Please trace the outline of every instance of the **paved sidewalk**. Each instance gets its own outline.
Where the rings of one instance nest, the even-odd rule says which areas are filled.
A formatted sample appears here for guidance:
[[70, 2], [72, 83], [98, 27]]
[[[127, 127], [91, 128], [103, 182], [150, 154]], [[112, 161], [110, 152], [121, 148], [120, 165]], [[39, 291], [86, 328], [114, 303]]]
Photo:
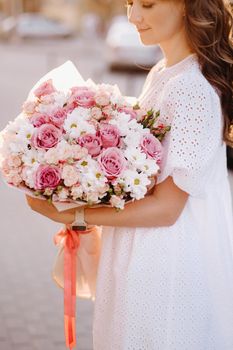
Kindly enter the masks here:
[[[0, 243], [0, 350], [66, 350], [63, 327], [63, 290], [57, 287], [50, 276], [57, 249], [53, 243], [53, 237], [60, 226], [31, 211], [27, 205], [23, 195], [15, 190], [8, 188], [0, 181], [0, 218], [1, 222]], [[115, 82], [119, 84], [124, 94], [137, 94], [142, 86], [144, 77], [135, 77], [130, 87], [135, 89], [127, 91], [127, 75], [111, 74], [106, 71], [103, 54], [104, 50], [100, 43], [93, 48], [81, 46], [81, 43], [75, 41], [71, 42], [63, 42], [41, 43], [37, 46], [26, 43], [21, 46], [17, 44], [9, 45], [0, 44], [1, 63], [0, 68], [0, 103], [1, 107], [0, 130], [6, 125], [7, 121], [14, 118], [18, 113], [22, 102], [34, 83], [51, 68], [64, 62], [68, 59], [72, 59], [78, 66], [85, 78], [91, 77], [97, 81]], [[92, 329], [93, 303], [89, 300], [77, 299], [77, 350], [92, 350]], [[232, 190], [233, 192], [233, 177], [231, 173]]]

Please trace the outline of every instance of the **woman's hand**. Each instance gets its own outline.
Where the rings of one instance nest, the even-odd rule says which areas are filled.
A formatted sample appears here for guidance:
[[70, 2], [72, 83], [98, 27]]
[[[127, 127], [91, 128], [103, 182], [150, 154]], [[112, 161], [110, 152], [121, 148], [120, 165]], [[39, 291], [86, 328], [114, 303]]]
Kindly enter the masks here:
[[31, 196], [26, 195], [26, 199], [28, 204], [32, 210], [54, 221], [59, 223], [68, 224], [72, 222], [73, 212], [72, 210], [68, 210], [61, 212], [58, 211], [54, 205], [46, 200], [30, 197]]

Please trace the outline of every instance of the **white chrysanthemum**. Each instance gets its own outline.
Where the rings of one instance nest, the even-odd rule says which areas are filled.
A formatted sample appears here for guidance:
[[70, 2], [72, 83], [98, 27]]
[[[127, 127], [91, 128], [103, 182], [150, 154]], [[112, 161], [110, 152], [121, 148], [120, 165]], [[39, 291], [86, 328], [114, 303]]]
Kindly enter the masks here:
[[158, 172], [160, 168], [159, 166], [154, 159], [149, 158], [145, 160], [142, 167], [141, 166], [140, 170], [144, 171], [142, 172], [148, 176], [156, 175]]
[[81, 107], [78, 107], [74, 109], [68, 116], [68, 117], [71, 116], [75, 116], [79, 119], [78, 120], [82, 119], [80, 120], [86, 120], [90, 119], [90, 109]]
[[58, 92], [54, 93], [55, 104], [58, 108], [62, 108], [64, 105], [65, 104], [67, 103], [69, 96], [63, 92], [59, 91], [61, 92]]
[[38, 150], [32, 149], [31, 150], [27, 150], [22, 156], [22, 160], [26, 166], [27, 165], [30, 166], [37, 162], [38, 163], [43, 163], [45, 159], [46, 151], [42, 150]]
[[120, 179], [119, 178], [120, 183], [124, 184], [124, 190], [131, 193], [131, 197], [137, 199], [142, 199], [146, 194], [148, 190], [147, 187], [151, 182], [147, 175], [143, 173], [140, 173], [140, 174], [136, 171], [130, 170], [126, 170], [122, 175]]
[[2, 134], [16, 134], [20, 128], [21, 126], [21, 125], [25, 123], [25, 121], [28, 122], [23, 113], [21, 113], [16, 117], [14, 121], [10, 121], [6, 126], [2, 132], [4, 133]]
[[146, 158], [146, 154], [142, 152], [138, 149], [133, 147], [130, 147], [125, 150], [124, 154], [128, 161], [137, 169], [142, 169], [144, 164], [145, 164]]
[[129, 127], [130, 115], [125, 113], [114, 112], [114, 118], [109, 121], [110, 124], [117, 126], [118, 130], [119, 129], [121, 137], [122, 136], [126, 136], [129, 131]]
[[19, 130], [18, 128], [18, 133], [17, 137], [23, 140], [25, 140], [25, 142], [28, 142], [31, 138], [35, 130], [35, 127], [30, 123], [26, 120], [24, 119], [20, 125]]
[[22, 177], [28, 187], [34, 189], [35, 187], [35, 174], [39, 166], [39, 163], [35, 163], [31, 166], [24, 167], [22, 173]]
[[28, 150], [28, 143], [26, 139], [22, 139], [16, 136], [9, 144], [9, 148], [10, 152], [15, 153], [26, 153]]
[[76, 167], [80, 172], [82, 174], [84, 173], [86, 177], [87, 172], [88, 173], [93, 173], [97, 170], [98, 170], [96, 161], [92, 159], [90, 155], [88, 155], [82, 159], [75, 162], [75, 165]]
[[123, 140], [126, 146], [130, 148], [135, 148], [139, 147], [142, 139], [142, 133], [138, 132], [127, 131], [127, 135], [126, 136]]
[[73, 138], [78, 138], [78, 137], [87, 133], [95, 133], [96, 131], [94, 126], [89, 123], [85, 120], [82, 119], [77, 113], [78, 112], [71, 112], [73, 113], [69, 114], [64, 123], [64, 128], [68, 135]]

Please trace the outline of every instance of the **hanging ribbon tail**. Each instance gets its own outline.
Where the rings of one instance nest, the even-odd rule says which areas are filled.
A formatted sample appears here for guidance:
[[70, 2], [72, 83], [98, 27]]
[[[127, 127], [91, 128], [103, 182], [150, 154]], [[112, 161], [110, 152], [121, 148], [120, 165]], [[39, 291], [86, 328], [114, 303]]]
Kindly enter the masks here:
[[67, 348], [71, 350], [76, 346], [76, 331], [75, 333], [76, 325], [76, 267], [77, 251], [80, 245], [80, 234], [88, 234], [93, 230], [89, 229], [90, 230], [80, 232], [72, 230], [68, 224], [67, 226], [58, 232], [54, 238], [54, 243], [57, 245], [61, 244], [64, 245], [64, 325], [66, 344]]
[[[73, 245], [72, 235], [72, 231], [67, 230], [67, 234], [66, 243], [64, 250], [64, 322], [65, 332], [66, 346], [70, 349], [76, 346], [76, 337], [75, 333], [76, 321], [75, 315], [76, 311], [76, 255], [78, 246], [75, 244]], [[75, 233], [78, 239], [78, 233]]]

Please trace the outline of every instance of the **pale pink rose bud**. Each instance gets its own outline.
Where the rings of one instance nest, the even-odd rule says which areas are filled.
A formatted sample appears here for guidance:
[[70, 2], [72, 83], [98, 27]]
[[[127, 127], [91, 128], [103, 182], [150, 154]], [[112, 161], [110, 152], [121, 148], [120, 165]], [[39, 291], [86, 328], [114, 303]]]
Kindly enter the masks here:
[[57, 144], [60, 140], [62, 136], [62, 131], [53, 125], [51, 124], [43, 124], [37, 129], [36, 130], [32, 137], [31, 141], [33, 146], [36, 148], [48, 149], [53, 147], [57, 145]]
[[35, 113], [37, 105], [37, 102], [33, 101], [26, 101], [25, 103], [24, 101], [23, 107], [22, 105], [23, 111], [27, 114], [31, 114]]
[[95, 95], [95, 100], [98, 105], [102, 106], [106, 106], [110, 104], [110, 96], [107, 92], [103, 91], [98, 91]]
[[47, 124], [49, 121], [49, 117], [45, 115], [42, 115], [38, 113], [38, 114], [33, 115], [30, 119], [31, 124], [33, 124], [33, 126], [37, 128], [44, 124]]
[[95, 93], [92, 91], [87, 87], [74, 87], [70, 89], [72, 93], [68, 104], [73, 103], [75, 103], [76, 106], [79, 106], [87, 108], [93, 107], [95, 104], [95, 98], [94, 100]]
[[113, 207], [121, 209], [125, 209], [124, 208], [125, 201], [120, 198], [120, 197], [113, 195], [110, 199], [110, 203], [112, 206]]
[[106, 148], [111, 147], [115, 147], [119, 145], [120, 137], [120, 133], [119, 129], [115, 126], [110, 124], [105, 123], [101, 123], [103, 124], [100, 124], [100, 128], [99, 132], [98, 132], [102, 142], [103, 147]]
[[47, 188], [54, 189], [58, 186], [61, 180], [61, 172], [59, 168], [55, 166], [47, 165], [40, 165], [35, 173], [35, 189], [38, 190], [43, 190]]
[[161, 163], [163, 151], [161, 142], [154, 136], [151, 134], [149, 134], [144, 136], [141, 142], [141, 147], [142, 151], [150, 157], [156, 160], [159, 165]]
[[94, 134], [85, 134], [85, 135], [78, 138], [78, 143], [81, 147], [85, 147], [88, 151], [89, 154], [93, 157], [95, 157], [99, 155], [101, 151], [102, 145], [101, 139], [97, 136]]
[[112, 180], [120, 176], [126, 166], [126, 160], [121, 150], [115, 147], [110, 147], [112, 148], [108, 148], [101, 153], [98, 159], [100, 165], [106, 177], [110, 180]]
[[91, 111], [91, 117], [97, 120], [100, 120], [103, 116], [101, 109], [97, 107], [93, 107]]
[[108, 106], [104, 106], [102, 109], [102, 113], [105, 114], [103, 115], [108, 117], [111, 118], [113, 114], [113, 110], [111, 105], [106, 105]]
[[79, 180], [79, 174], [78, 169], [71, 165], [65, 165], [62, 170], [62, 178], [64, 181], [65, 186], [70, 187], [76, 184]]
[[43, 97], [42, 96], [51, 94], [55, 92], [56, 92], [56, 90], [54, 86], [53, 87], [52, 79], [51, 79], [47, 81], [46, 81], [39, 86], [34, 92], [34, 95], [39, 98]]

